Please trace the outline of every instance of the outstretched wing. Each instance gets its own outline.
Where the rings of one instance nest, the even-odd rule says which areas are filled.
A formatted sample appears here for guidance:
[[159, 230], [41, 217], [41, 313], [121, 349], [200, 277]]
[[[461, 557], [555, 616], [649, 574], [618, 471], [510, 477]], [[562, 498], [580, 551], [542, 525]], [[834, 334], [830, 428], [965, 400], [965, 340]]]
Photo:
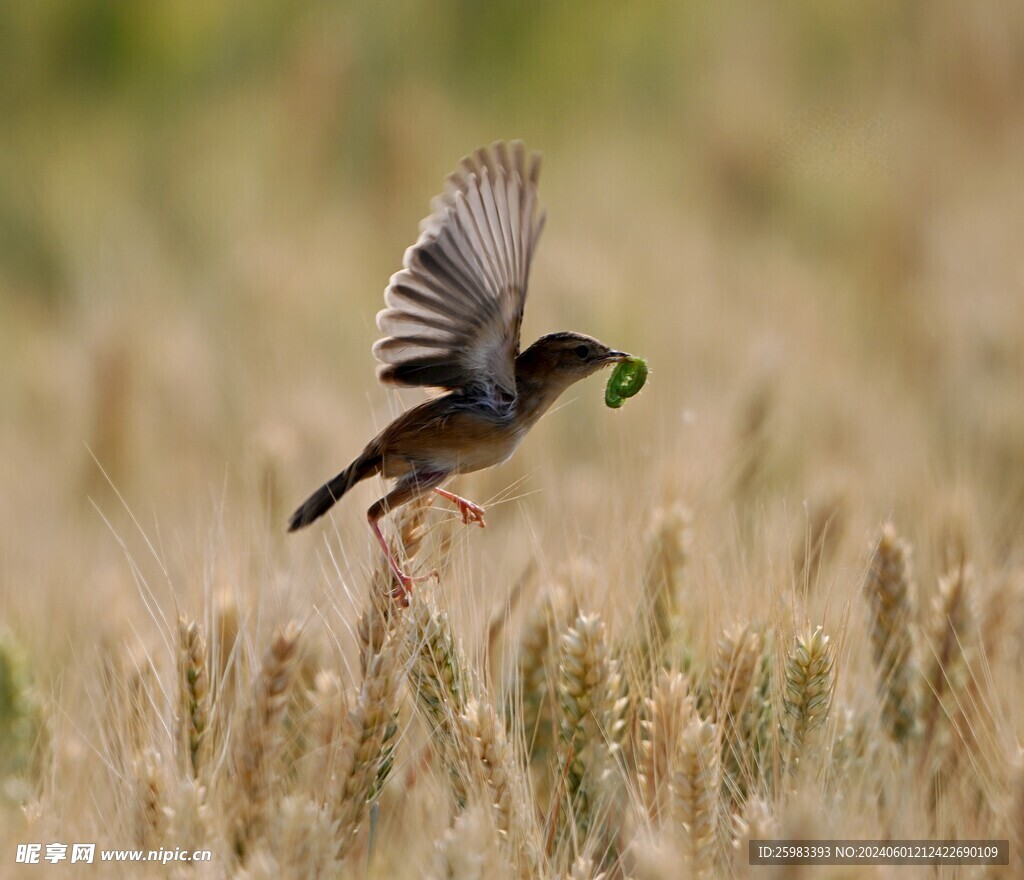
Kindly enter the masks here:
[[526, 153], [522, 142], [498, 143], [467, 156], [447, 181], [444, 192], [432, 201], [432, 214], [422, 222], [419, 240], [404, 254], [403, 269], [392, 276], [385, 292], [386, 308], [377, 315], [377, 324], [384, 336], [373, 346], [373, 354], [379, 359], [378, 378], [384, 383], [406, 386], [438, 386], [471, 394], [501, 412], [513, 403], [516, 391], [514, 367], [532, 257], [545, 218], [536, 196], [541, 155]]

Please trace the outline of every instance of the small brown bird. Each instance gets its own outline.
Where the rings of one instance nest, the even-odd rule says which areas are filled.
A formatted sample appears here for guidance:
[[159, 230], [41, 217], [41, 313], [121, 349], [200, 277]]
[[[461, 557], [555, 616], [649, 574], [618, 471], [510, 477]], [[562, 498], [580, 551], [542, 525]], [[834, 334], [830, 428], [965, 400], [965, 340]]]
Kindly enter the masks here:
[[373, 353], [381, 362], [377, 378], [386, 385], [443, 387], [448, 393], [412, 408], [388, 425], [347, 468], [312, 494], [290, 517], [289, 532], [306, 526], [324, 514], [355, 484], [376, 474], [397, 481], [391, 491], [368, 509], [367, 518], [397, 580], [396, 599], [404, 600], [414, 580], [400, 569], [377, 523], [387, 513], [432, 490], [456, 504], [464, 522], [485, 525], [483, 508], [440, 487], [449, 477], [491, 467], [507, 460], [533, 425], [569, 386], [604, 366], [630, 357], [580, 333], [562, 332], [545, 335], [520, 354], [519, 340], [530, 265], [546, 217], [537, 200], [540, 154], [527, 155], [521, 142], [498, 143], [464, 158], [432, 205], [432, 214], [422, 222], [419, 240], [404, 254], [403, 269], [391, 277], [376, 324], [385, 336], [374, 345]]

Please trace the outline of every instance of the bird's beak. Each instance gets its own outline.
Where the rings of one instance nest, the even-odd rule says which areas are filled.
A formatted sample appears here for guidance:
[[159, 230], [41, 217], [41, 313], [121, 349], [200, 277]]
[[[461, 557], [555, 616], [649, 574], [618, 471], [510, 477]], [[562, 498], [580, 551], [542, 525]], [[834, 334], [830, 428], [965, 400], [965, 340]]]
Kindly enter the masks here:
[[619, 363], [632, 357], [631, 355], [625, 352], [614, 350], [612, 350], [606, 353], [602, 359], [605, 363]]

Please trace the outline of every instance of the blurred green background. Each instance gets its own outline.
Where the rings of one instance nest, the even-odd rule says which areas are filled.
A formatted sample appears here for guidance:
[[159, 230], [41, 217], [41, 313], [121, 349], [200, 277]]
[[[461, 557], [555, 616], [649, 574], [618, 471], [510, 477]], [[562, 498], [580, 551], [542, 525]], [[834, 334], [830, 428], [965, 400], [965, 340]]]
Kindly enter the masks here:
[[[572, 392], [570, 411], [547, 418], [513, 464], [470, 481], [479, 501], [513, 492], [538, 524], [530, 531], [512, 504], [504, 535], [471, 536], [485, 565], [502, 566], [537, 548], [550, 553], [600, 534], [602, 491], [629, 497], [620, 515], [630, 522], [660, 500], [707, 498], [726, 511], [756, 470], [760, 510], [799, 512], [805, 500], [838, 484], [852, 511], [854, 546], [889, 512], [945, 509], [1007, 557], [1024, 508], [1024, 418], [1020, 410], [1024, 325], [1024, 179], [1024, 4], [790, 0], [779, 2], [356, 2], [54, 0], [0, 4], [0, 510], [3, 560], [0, 611], [30, 641], [45, 641], [54, 616], [133, 594], [114, 535], [134, 534], [110, 483], [193, 582], [222, 579], [225, 565], [183, 548], [223, 544], [238, 528], [247, 546], [278, 542], [285, 514], [323, 479], [342, 467], [400, 404], [374, 382], [374, 317], [385, 285], [444, 178], [464, 153], [503, 137], [546, 151], [541, 191], [550, 215], [534, 269], [524, 335], [573, 327], [649, 357], [654, 373], [650, 387], [619, 414], [604, 412], [597, 380]], [[333, 518], [363, 564], [370, 550], [361, 512], [372, 491]], [[941, 534], [948, 521], [933, 516], [919, 526]], [[286, 551], [308, 555], [321, 534]], [[273, 569], [262, 550], [254, 568]]]

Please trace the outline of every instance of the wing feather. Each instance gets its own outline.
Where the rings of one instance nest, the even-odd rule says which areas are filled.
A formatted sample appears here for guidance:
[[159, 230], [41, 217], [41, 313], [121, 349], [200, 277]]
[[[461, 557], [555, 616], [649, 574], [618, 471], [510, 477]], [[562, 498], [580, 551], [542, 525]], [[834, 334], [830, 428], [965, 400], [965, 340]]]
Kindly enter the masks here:
[[459, 210], [458, 216], [461, 227], [465, 232], [475, 255], [478, 257], [480, 267], [488, 284], [494, 289], [500, 287], [500, 280], [497, 275], [495, 261], [490, 251], [490, 238], [478, 189], [471, 189], [467, 194], [457, 194], [456, 203]]
[[505, 176], [503, 172], [497, 172], [495, 176], [493, 194], [495, 209], [496, 225], [503, 269], [505, 283], [510, 286], [514, 284], [516, 269], [513, 250], [511, 246], [507, 196]]
[[504, 287], [509, 287], [512, 283], [510, 268], [507, 264], [507, 256], [504, 251], [504, 238], [498, 214], [498, 210], [495, 192], [496, 181], [493, 174], [485, 166], [482, 171], [483, 183], [479, 191], [479, 197], [483, 206], [488, 235], [486, 239], [493, 261], [499, 282]]
[[499, 142], [465, 157], [447, 181], [443, 192], [432, 201], [432, 213], [422, 222], [419, 240], [404, 253], [403, 269], [393, 275], [384, 295], [386, 307], [376, 317], [383, 336], [373, 347], [374, 355], [382, 362], [377, 374], [382, 382], [407, 386], [435, 385], [474, 394], [497, 409], [508, 406], [515, 396], [514, 366], [531, 262], [544, 219], [537, 197], [540, 154], [527, 154], [521, 141], [508, 144]]

